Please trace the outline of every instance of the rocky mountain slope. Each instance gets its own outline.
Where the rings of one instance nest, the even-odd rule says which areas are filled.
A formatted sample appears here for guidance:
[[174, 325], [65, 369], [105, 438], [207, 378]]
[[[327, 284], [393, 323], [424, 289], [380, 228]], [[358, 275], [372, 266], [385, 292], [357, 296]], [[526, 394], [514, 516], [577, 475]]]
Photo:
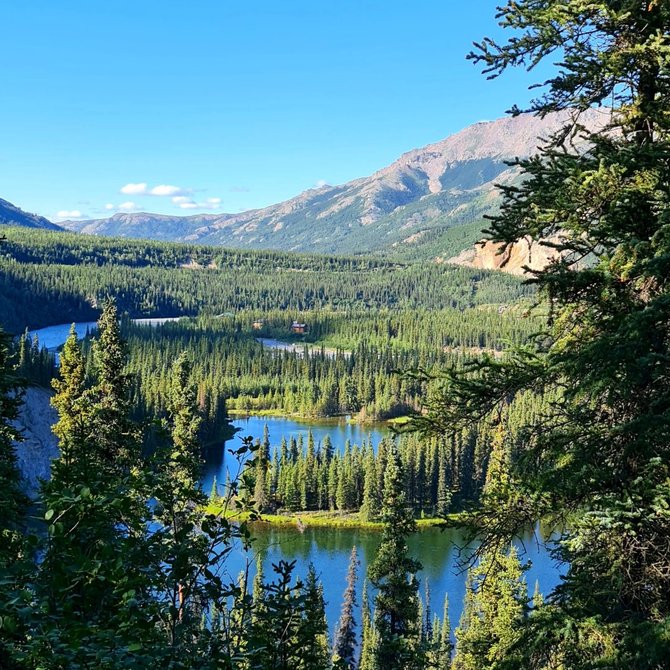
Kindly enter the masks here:
[[[287, 201], [262, 209], [236, 214], [212, 214], [183, 217], [148, 214], [118, 214], [106, 219], [62, 222], [62, 227], [84, 233], [182, 241], [195, 241], [241, 248], [264, 248], [332, 253], [385, 253], [407, 258], [453, 255], [470, 246], [480, 237], [482, 215], [496, 208], [500, 198], [494, 184], [515, 181], [518, 172], [505, 164], [506, 160], [535, 153], [539, 137], [545, 137], [560, 126], [566, 118], [559, 113], [541, 119], [528, 115], [475, 124], [437, 143], [406, 153], [393, 163], [370, 176], [341, 185], [311, 189]], [[592, 111], [582, 121], [588, 124], [602, 123], [603, 112]]]
[[4, 225], [8, 225], [55, 230], [60, 230], [61, 228], [47, 219], [38, 215], [25, 212], [16, 206], [9, 202], [0, 198], [0, 226]]

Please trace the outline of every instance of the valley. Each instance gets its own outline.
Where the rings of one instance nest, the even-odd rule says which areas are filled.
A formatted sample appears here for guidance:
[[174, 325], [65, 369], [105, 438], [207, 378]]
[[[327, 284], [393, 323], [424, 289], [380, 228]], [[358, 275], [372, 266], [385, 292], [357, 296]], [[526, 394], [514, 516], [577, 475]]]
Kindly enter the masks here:
[[0, 215], [0, 670], [666, 670], [670, 652], [670, 2], [513, 0], [496, 7], [482, 3], [259, 3], [201, 3], [190, 7], [80, 3], [18, 3], [3, 15], [3, 83]]

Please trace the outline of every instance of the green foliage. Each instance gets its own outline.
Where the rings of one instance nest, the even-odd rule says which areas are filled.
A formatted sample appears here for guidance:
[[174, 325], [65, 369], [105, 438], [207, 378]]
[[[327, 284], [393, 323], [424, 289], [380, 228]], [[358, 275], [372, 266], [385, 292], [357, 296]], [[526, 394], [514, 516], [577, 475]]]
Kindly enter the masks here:
[[486, 670], [500, 667], [501, 661], [511, 665], [514, 648], [520, 637], [520, 627], [524, 618], [528, 601], [525, 582], [522, 581], [523, 570], [519, 562], [516, 550], [512, 546], [507, 553], [501, 551], [484, 555], [480, 564], [469, 571], [461, 623], [456, 631], [456, 651], [453, 663], [453, 670]]
[[[549, 517], [563, 530], [557, 553], [570, 566], [564, 581], [522, 629], [523, 635], [509, 661], [510, 667], [623, 668], [663, 668], [668, 656], [670, 522], [669, 509], [670, 382], [666, 373], [670, 359], [670, 238], [667, 231], [669, 163], [670, 10], [666, 2], [601, 2], [520, 0], [501, 7], [499, 20], [517, 34], [502, 46], [486, 39], [472, 56], [494, 77], [517, 64], [529, 67], [560, 53], [556, 74], [546, 82], [544, 95], [531, 105], [536, 114], [565, 109], [566, 128], [549, 139], [539, 156], [519, 163], [525, 181], [504, 188], [505, 199], [500, 214], [490, 220], [490, 238], [508, 244], [524, 236], [551, 240], [562, 256], [534, 278], [551, 311], [546, 330], [533, 347], [504, 362], [491, 361], [462, 371], [451, 370], [440, 393], [433, 395], [423, 427], [443, 433], [468, 421], [468, 412], [479, 418], [496, 414], [524, 390], [562, 389], [542, 416], [541, 431], [529, 423], [512, 464], [509, 482], [483, 498], [483, 508], [472, 516], [473, 527], [484, 537], [483, 551], [506, 542], [533, 519]], [[587, 131], [579, 122], [579, 113], [603, 103], [612, 107], [601, 111], [604, 128]]]
[[128, 418], [127, 379], [123, 371], [125, 361], [123, 344], [119, 338], [114, 303], [108, 302], [99, 324], [100, 339], [96, 344], [96, 377], [91, 387], [85, 388], [84, 362], [75, 336], [72, 332], [64, 351], [60, 380], [55, 382], [54, 404], [60, 415], [54, 430], [62, 446], [61, 457], [53, 464], [51, 480], [44, 485], [42, 494], [48, 533], [48, 539], [36, 581], [37, 616], [33, 624], [35, 632], [26, 648], [26, 658], [37, 665], [50, 654], [54, 668], [91, 664], [104, 668], [115, 668], [129, 662], [130, 650], [157, 642], [149, 613], [152, 609], [150, 579], [145, 567], [144, 530], [149, 517], [143, 470], [136, 430]]
[[260, 580], [254, 592], [255, 607], [249, 630], [243, 665], [250, 670], [327, 670], [330, 666], [330, 657], [322, 589], [318, 583], [314, 569], [310, 568], [307, 579], [304, 583], [300, 580], [293, 581], [294, 562], [281, 561], [272, 567], [277, 577], [273, 582], [263, 584]]
[[422, 565], [409, 557], [406, 539], [409, 534], [415, 532], [416, 526], [413, 516], [407, 505], [403, 489], [403, 474], [397, 449], [393, 445], [390, 449], [384, 476], [384, 488], [382, 514], [384, 525], [382, 541], [374, 560], [368, 568], [368, 578], [377, 591], [373, 621], [377, 639], [373, 653], [377, 667], [390, 670], [399, 669], [423, 668], [425, 664], [424, 649], [421, 640], [421, 622], [419, 616], [418, 585], [414, 576]]
[[45, 347], [41, 347], [37, 336], [30, 338], [27, 331], [21, 336], [19, 336], [16, 346], [17, 352], [17, 359], [16, 366], [17, 374], [30, 384], [34, 384], [45, 387], [48, 387], [55, 373], [55, 364], [54, 357]]
[[[53, 462], [51, 480], [43, 485], [40, 501], [44, 514], [44, 545], [35, 551], [39, 538], [14, 535], [21, 524], [20, 497], [10, 500], [19, 479], [15, 467], [1, 470], [7, 500], [1, 510], [12, 514], [7, 524], [1, 515], [3, 539], [0, 556], [2, 615], [0, 629], [3, 667], [32, 668], [92, 667], [106, 669], [167, 667], [177, 669], [230, 667], [231, 654], [235, 651], [228, 628], [220, 627], [220, 614], [239, 587], [224, 582], [218, 573], [236, 542], [248, 543], [247, 525], [202, 512], [207, 500], [199, 488], [200, 446], [197, 437], [199, 419], [189, 359], [182, 355], [174, 361], [163, 441], [150, 458], [140, 450], [140, 429], [130, 420], [129, 377], [126, 371], [125, 345], [121, 337], [114, 302], [106, 303], [93, 348], [93, 365], [89, 376], [79, 342], [72, 330], [62, 352], [59, 378], [54, 381], [53, 403], [59, 413], [54, 432], [59, 439], [61, 456]], [[19, 398], [12, 390], [14, 382], [2, 347], [3, 420], [14, 418]], [[2, 435], [8, 438], [5, 463], [11, 466], [12, 442], [18, 435], [4, 422]], [[225, 510], [235, 491], [219, 502]]]
[[344, 593], [341, 613], [336, 630], [333, 648], [333, 667], [342, 670], [352, 670], [356, 667], [355, 658], [357, 643], [356, 629], [357, 625], [354, 616], [354, 611], [357, 606], [356, 597], [356, 590], [357, 572], [359, 565], [356, 547], [354, 546], [351, 553], [347, 577], [347, 585]]
[[[13, 370], [9, 337], [0, 330], [0, 658], [11, 659], [10, 651], [21, 639], [24, 632], [20, 624], [20, 611], [24, 604], [22, 592], [26, 585], [26, 564], [31, 548], [25, 537], [26, 512], [28, 501], [21, 491], [21, 479], [14, 444], [22, 438], [12, 422], [17, 418], [21, 400], [21, 391], [18, 380]], [[14, 667], [8, 659], [9, 668]]]

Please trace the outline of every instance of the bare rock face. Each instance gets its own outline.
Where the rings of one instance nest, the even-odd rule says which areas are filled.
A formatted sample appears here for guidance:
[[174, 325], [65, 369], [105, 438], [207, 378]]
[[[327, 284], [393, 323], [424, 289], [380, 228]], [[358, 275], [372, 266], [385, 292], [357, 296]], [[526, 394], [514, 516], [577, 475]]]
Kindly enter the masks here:
[[510, 245], [505, 245], [488, 241], [476, 244], [473, 248], [467, 249], [456, 256], [447, 260], [448, 263], [480, 269], [497, 270], [516, 275], [525, 275], [530, 272], [544, 269], [551, 261], [559, 258], [559, 252], [553, 248], [545, 245], [540, 241], [534, 241], [528, 236]]
[[22, 432], [24, 440], [15, 445], [19, 468], [23, 476], [25, 493], [33, 499], [39, 489], [40, 481], [49, 479], [51, 462], [59, 454], [57, 439], [51, 430], [51, 426], [57, 421], [57, 414], [50, 404], [51, 395], [47, 390], [31, 387], [26, 390], [23, 405], [16, 424]]

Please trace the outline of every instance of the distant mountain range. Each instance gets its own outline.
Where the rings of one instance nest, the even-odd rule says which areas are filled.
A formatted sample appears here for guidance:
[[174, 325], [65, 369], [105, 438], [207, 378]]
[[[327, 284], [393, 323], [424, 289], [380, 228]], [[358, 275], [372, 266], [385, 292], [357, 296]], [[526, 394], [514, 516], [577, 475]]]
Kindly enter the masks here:
[[[402, 259], [431, 259], [519, 273], [524, 263], [523, 244], [516, 249], [511, 260], [499, 258], [492, 247], [472, 247], [481, 237], [484, 216], [499, 208], [500, 196], [496, 184], [513, 183], [519, 179], [518, 169], [507, 166], [506, 161], [535, 154], [539, 142], [564, 124], [566, 115], [558, 113], [541, 119], [530, 114], [477, 123], [437, 143], [406, 153], [393, 163], [369, 176], [340, 185], [310, 189], [287, 201], [261, 209], [235, 214], [203, 214], [192, 216], [174, 216], [145, 213], [117, 214], [105, 219], [64, 221], [57, 225], [40, 216], [27, 213], [0, 198], [0, 223], [56, 230], [64, 229], [87, 234], [219, 245], [235, 248], [286, 250], [320, 253], [377, 254]], [[579, 120], [592, 128], [601, 125], [608, 119], [605, 113], [592, 110]], [[534, 264], [540, 263], [540, 252], [536, 250]]]
[[61, 227], [41, 216], [25, 212], [16, 206], [6, 200], [0, 199], [0, 226], [5, 225], [10, 225], [34, 228], [40, 228], [54, 230], [61, 230]]
[[[369, 176], [340, 185], [311, 189], [287, 201], [261, 209], [235, 214], [206, 214], [182, 217], [145, 213], [117, 214], [109, 218], [83, 221], [64, 221], [60, 225], [67, 229], [89, 234], [195, 242], [241, 248], [255, 248], [332, 253], [378, 253], [408, 258], [450, 257], [469, 247], [480, 237], [483, 215], [497, 209], [500, 198], [494, 184], [512, 182], [519, 177], [516, 169], [508, 167], [504, 161], [535, 154], [539, 137], [546, 137], [566, 120], [563, 114], [553, 114], [541, 119], [530, 114], [475, 124], [439, 142], [404, 154], [397, 161]], [[604, 114], [593, 110], [581, 120], [589, 125], [601, 123]]]

